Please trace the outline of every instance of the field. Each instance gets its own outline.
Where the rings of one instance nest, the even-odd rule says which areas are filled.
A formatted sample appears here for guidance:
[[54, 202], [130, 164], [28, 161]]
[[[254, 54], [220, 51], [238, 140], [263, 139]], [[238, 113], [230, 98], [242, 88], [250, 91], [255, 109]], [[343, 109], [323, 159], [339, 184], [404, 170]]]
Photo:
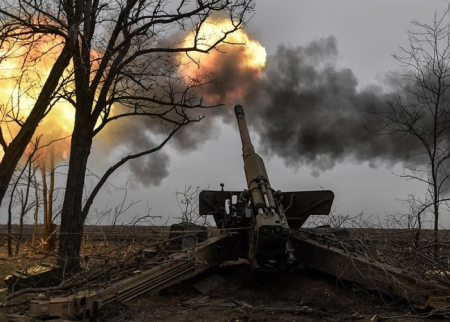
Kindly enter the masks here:
[[[447, 318], [445, 311], [438, 312], [422, 311], [416, 309], [406, 301], [381, 294], [376, 290], [368, 289], [298, 265], [290, 270], [274, 272], [252, 272], [246, 263], [228, 262], [220, 267], [210, 270], [200, 275], [154, 294], [146, 294], [126, 303], [115, 303], [104, 306], [97, 321], [270, 321], [413, 321], [433, 315], [434, 319], [443, 320]], [[112, 266], [122, 262], [121, 274], [127, 275], [140, 266], [136, 259], [142, 249], [156, 249], [167, 236], [167, 227], [124, 227], [120, 228], [102, 227], [86, 228], [83, 253], [85, 269], [92, 271], [107, 264]], [[21, 269], [37, 263], [50, 262], [55, 258], [23, 243], [17, 256], [8, 258], [4, 242], [0, 253], [0, 273], [2, 277], [17, 269]], [[377, 248], [386, 256], [385, 244], [394, 245], [397, 252], [402, 252], [409, 247], [410, 240], [407, 233], [371, 231], [353, 231], [353, 237], [360, 241], [364, 239], [366, 244], [373, 246], [374, 240], [378, 240]], [[3, 314], [23, 315], [27, 313], [27, 304], [2, 309]], [[19, 297], [8, 304], [18, 303], [26, 298]], [[6, 290], [1, 291], [2, 302], [5, 303]], [[405, 257], [397, 256], [396, 261], [400, 264]], [[414, 256], [420, 258], [421, 252], [415, 252]], [[425, 240], [430, 237], [425, 234]], [[429, 266], [425, 265], [422, 270]]]

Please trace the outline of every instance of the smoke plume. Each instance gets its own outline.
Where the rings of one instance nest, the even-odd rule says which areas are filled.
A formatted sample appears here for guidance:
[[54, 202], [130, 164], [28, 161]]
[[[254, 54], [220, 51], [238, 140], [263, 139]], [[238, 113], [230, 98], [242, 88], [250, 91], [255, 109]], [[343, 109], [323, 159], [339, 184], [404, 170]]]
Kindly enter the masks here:
[[356, 78], [350, 69], [337, 69], [334, 64], [337, 57], [336, 40], [332, 37], [309, 43], [309, 46], [292, 48], [280, 46], [274, 56], [269, 58], [265, 72], [265, 77], [258, 93], [258, 106], [251, 104], [253, 116], [258, 119], [257, 130], [261, 137], [265, 154], [276, 154], [282, 157], [288, 165], [307, 164], [319, 170], [330, 169], [346, 157], [358, 162], [368, 161], [373, 165], [380, 161], [394, 163], [407, 158], [416, 146], [401, 137], [388, 137], [374, 135], [367, 130], [367, 109], [372, 106], [380, 110], [387, 108], [387, 102], [399, 95], [394, 89], [387, 94], [375, 86], [358, 91]]
[[[144, 151], [156, 148], [164, 139], [165, 136], [155, 130], [160, 128], [154, 119], [141, 117], [129, 117], [121, 120], [120, 124], [118, 124], [100, 132], [96, 137], [97, 143], [95, 148], [104, 156], [112, 152], [118, 151], [118, 159]], [[129, 186], [134, 189], [141, 185], [146, 187], [153, 186], [159, 186], [164, 178], [169, 174], [168, 168], [170, 164], [170, 159], [164, 149], [163, 149], [127, 162], [130, 173], [129, 182]], [[116, 106], [117, 110], [124, 107]], [[103, 160], [98, 160], [95, 162], [100, 162]], [[108, 159], [108, 164], [112, 162]]]
[[[264, 156], [279, 155], [287, 165], [293, 167], [308, 165], [316, 175], [323, 171], [330, 169], [345, 159], [358, 163], [366, 162], [375, 167], [381, 164], [390, 165], [407, 160], [414, 165], [422, 162], [418, 159], [413, 160], [409, 157], [418, 152], [419, 145], [405, 137], [395, 136], [375, 135], [366, 129], [372, 125], [367, 120], [367, 108], [372, 107], [382, 111], [388, 108], [388, 102], [405, 95], [400, 89], [402, 84], [399, 80], [387, 79], [390, 90], [376, 86], [358, 90], [358, 81], [350, 68], [336, 68], [338, 54], [337, 43], [334, 37], [329, 37], [298, 47], [280, 46], [275, 54], [269, 57], [264, 68], [256, 66], [244, 66], [239, 63], [247, 54], [243, 46], [234, 46], [225, 53], [217, 53], [212, 59], [203, 61], [199, 73], [207, 73], [215, 79], [213, 83], [199, 89], [199, 95], [204, 97], [204, 102], [211, 104], [224, 103], [225, 107], [196, 111], [200, 115], [206, 116], [200, 123], [186, 127], [172, 139], [171, 143], [177, 150], [190, 151], [195, 149], [204, 141], [215, 137], [217, 131], [212, 125], [212, 121], [219, 116], [223, 122], [235, 124], [235, 119], [232, 107], [237, 103], [244, 106], [249, 125], [260, 137], [260, 153]], [[145, 160], [134, 161], [130, 167], [136, 178], [146, 185], [158, 185], [164, 177], [168, 175], [168, 156], [163, 153]], [[156, 124], [146, 124], [152, 120], [140, 120], [129, 127], [122, 128], [121, 132], [128, 131], [125, 140], [131, 147], [139, 148], [144, 144], [148, 145], [148, 135], [143, 134], [129, 135], [141, 128], [150, 128]]]
[[[388, 93], [380, 87], [372, 86], [362, 90], [357, 89], [358, 82], [351, 69], [337, 69], [336, 64], [338, 53], [335, 37], [328, 37], [308, 44], [302, 47], [279, 46], [275, 55], [269, 57], [262, 77], [255, 77], [254, 73], [235, 72], [232, 68], [220, 70], [220, 76], [231, 83], [233, 87], [246, 89], [245, 94], [238, 98], [245, 109], [248, 122], [259, 135], [261, 144], [260, 151], [264, 156], [279, 155], [288, 166], [297, 167], [303, 164], [310, 166], [315, 174], [332, 168], [346, 158], [356, 162], [368, 162], [372, 167], [382, 163], [390, 165], [407, 159], [418, 151], [418, 145], [405, 137], [395, 136], [374, 135], [367, 128], [373, 126], [367, 120], [368, 115], [367, 111], [371, 106], [381, 111], [388, 109], [388, 102], [404, 95], [400, 90], [400, 82], [390, 81], [391, 89]], [[211, 90], [216, 95], [226, 99], [228, 87], [217, 84]], [[230, 111], [227, 118], [235, 118]], [[228, 66], [227, 62], [221, 62], [221, 66]], [[231, 57], [230, 63], [237, 58]], [[230, 106], [236, 102], [229, 101]]]

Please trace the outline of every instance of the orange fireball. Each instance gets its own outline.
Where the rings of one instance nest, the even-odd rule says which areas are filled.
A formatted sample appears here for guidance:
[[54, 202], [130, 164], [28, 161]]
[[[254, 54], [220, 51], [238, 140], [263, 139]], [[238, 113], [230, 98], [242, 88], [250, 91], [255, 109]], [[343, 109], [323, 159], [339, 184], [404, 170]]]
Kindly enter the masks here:
[[[6, 56], [0, 64], [0, 88], [1, 126], [6, 142], [9, 144], [21, 128], [17, 123], [24, 122], [32, 109], [43, 85], [48, 76], [53, 65], [61, 50], [61, 40], [48, 36], [44, 36], [32, 44], [6, 48], [0, 48], [0, 56]], [[73, 128], [74, 113], [73, 108], [68, 102], [53, 100], [51, 110], [40, 124], [34, 136], [33, 141], [40, 137], [39, 146], [43, 147], [54, 141], [58, 141], [54, 148], [57, 158], [67, 158], [69, 140], [60, 140], [70, 135]], [[37, 153], [44, 157], [47, 146]], [[26, 153], [31, 152], [31, 145]]]
[[[189, 81], [198, 81], [204, 79], [205, 74], [216, 83], [216, 86], [210, 86], [202, 94], [206, 100], [211, 103], [223, 103], [231, 105], [241, 100], [250, 89], [252, 82], [260, 80], [263, 76], [263, 71], [266, 61], [266, 50], [258, 41], [253, 39], [244, 30], [240, 29], [226, 36], [225, 42], [207, 53], [197, 52], [191, 52], [181, 58], [180, 75]], [[211, 20], [205, 22], [202, 26], [197, 36], [197, 42], [199, 50], [206, 50], [233, 28], [229, 20], [221, 20], [215, 21]], [[194, 46], [195, 34], [191, 34], [184, 40], [187, 47]]]

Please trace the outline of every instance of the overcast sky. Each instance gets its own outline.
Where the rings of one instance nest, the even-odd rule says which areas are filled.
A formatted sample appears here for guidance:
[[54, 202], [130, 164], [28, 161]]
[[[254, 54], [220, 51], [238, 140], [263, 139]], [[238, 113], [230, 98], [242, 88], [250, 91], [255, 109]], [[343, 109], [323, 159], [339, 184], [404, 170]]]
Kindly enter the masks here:
[[[332, 47], [334, 64], [332, 76], [339, 76], [338, 82], [352, 81], [359, 92], [368, 86], [375, 85], [383, 86], [387, 75], [398, 67], [397, 62], [390, 56], [398, 51], [398, 46], [408, 44], [407, 31], [412, 28], [411, 21], [431, 22], [434, 12], [440, 12], [446, 5], [445, 1], [401, 0], [392, 1], [344, 0], [309, 1], [299, 0], [258, 0], [255, 15], [248, 25], [248, 32], [266, 48], [269, 60], [279, 62], [306, 48], [312, 48], [311, 43], [319, 44], [318, 54], [324, 54], [324, 48]], [[384, 164], [375, 153], [362, 155], [356, 150], [361, 149], [367, 133], [358, 132], [348, 133], [343, 143], [355, 147], [348, 157], [342, 153], [333, 152], [327, 162], [320, 160], [319, 164], [314, 164], [314, 158], [306, 157], [308, 142], [299, 143], [301, 148], [296, 150], [294, 145], [288, 146], [289, 136], [274, 139], [269, 132], [264, 132], [266, 127], [286, 125], [296, 121], [295, 117], [282, 118], [258, 117], [254, 108], [247, 118], [256, 150], [264, 158], [273, 189], [285, 191], [328, 189], [333, 190], [336, 196], [332, 212], [354, 215], [363, 212], [369, 215], [406, 211], [399, 199], [406, 199], [408, 193], [423, 194], [424, 187], [401, 178], [392, 173], [401, 174], [402, 168], [393, 156]], [[241, 153], [241, 145], [235, 123], [216, 118], [202, 141], [193, 152], [181, 152], [174, 143], [168, 145], [158, 159], [167, 166], [166, 176], [157, 186], [139, 184], [128, 168], [123, 169], [113, 182], [118, 186], [128, 181], [128, 201], [139, 201], [121, 221], [127, 222], [132, 216], [147, 213], [147, 206], [151, 209], [151, 215], [162, 216], [164, 221], [175, 222], [180, 213], [175, 198], [175, 191], [183, 191], [187, 185], [220, 190], [220, 183], [225, 183], [225, 189], [238, 190], [246, 188]], [[115, 207], [120, 199], [120, 193], [101, 197], [95, 205], [99, 210]], [[279, 98], [271, 109], [273, 115], [280, 115], [287, 103]], [[330, 142], [323, 142], [311, 144], [313, 151]], [[108, 161], [120, 157], [120, 150], [108, 157]], [[93, 161], [99, 162], [104, 156], [93, 153]], [[340, 135], [336, 132], [335, 143], [339, 145]], [[276, 74], [277, 70], [273, 68], [266, 72]], [[337, 99], [335, 109], [346, 108], [340, 106]], [[282, 56], [279, 47], [287, 48]], [[95, 223], [97, 219], [92, 215], [90, 222]], [[352, 134], [358, 143], [352, 144]], [[333, 100], [332, 94], [327, 93], [329, 100]], [[355, 101], [360, 101], [358, 92]], [[372, 163], [371, 156], [378, 161]], [[320, 124], [315, 129], [320, 132]]]
[[[308, 47], [312, 42], [333, 37], [337, 53], [335, 60], [336, 73], [343, 69], [350, 69], [357, 82], [356, 89], [361, 90], [370, 85], [382, 85], [389, 72], [395, 70], [399, 64], [390, 56], [398, 51], [398, 46], [408, 44], [407, 31], [412, 28], [411, 21], [431, 22], [434, 12], [441, 11], [447, 4], [443, 1], [398, 0], [394, 1], [343, 0], [338, 1], [258, 0], [255, 15], [249, 23], [247, 31], [265, 47], [269, 58], [276, 55], [280, 45], [289, 48]], [[424, 187], [401, 178], [392, 173], [401, 174], [402, 167], [391, 160], [385, 164], [378, 162], [376, 167], [370, 166], [364, 158], [339, 156], [338, 161], [331, 167], [324, 166], [319, 172], [311, 160], [301, 162], [302, 150], [288, 157], [282, 152], [293, 147], [285, 147], [281, 139], [277, 147], [267, 148], [268, 143], [252, 125], [252, 118], [247, 117], [256, 149], [264, 159], [273, 188], [285, 191], [329, 189], [336, 193], [333, 212], [354, 215], [363, 211], [366, 215], [392, 213], [407, 210], [399, 199], [406, 199], [408, 193], [423, 194]], [[198, 145], [195, 151], [181, 152], [173, 143], [164, 149], [169, 158], [164, 157], [160, 161], [169, 164], [166, 177], [156, 186], [139, 184], [126, 168], [115, 181], [116, 185], [129, 181], [128, 200], [139, 201], [123, 219], [124, 223], [135, 214], [144, 214], [151, 207], [151, 214], [173, 222], [181, 214], [176, 204], [175, 191], [183, 191], [186, 186], [219, 189], [219, 183], [224, 183], [226, 189], [241, 190], [246, 186], [241, 155], [241, 145], [235, 123], [224, 124], [220, 119], [214, 119], [212, 130], [205, 135], [204, 142]], [[100, 200], [107, 200], [105, 204], [99, 201], [96, 205], [100, 210], [115, 206], [120, 198], [117, 194]], [[284, 103], [281, 99], [273, 109], [281, 109]], [[291, 118], [276, 122], [292, 122]], [[96, 218], [92, 217], [90, 222], [95, 222]], [[355, 137], [359, 137], [359, 133], [354, 133]]]

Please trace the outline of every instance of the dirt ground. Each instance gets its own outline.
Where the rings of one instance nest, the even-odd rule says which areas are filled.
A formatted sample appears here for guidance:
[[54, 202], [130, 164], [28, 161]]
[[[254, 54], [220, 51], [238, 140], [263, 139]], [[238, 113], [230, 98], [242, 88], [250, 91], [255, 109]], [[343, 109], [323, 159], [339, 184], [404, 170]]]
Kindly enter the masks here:
[[[164, 290], [156, 294], [148, 294], [126, 303], [117, 303], [104, 305], [98, 322], [153, 321], [177, 322], [194, 321], [259, 321], [326, 321], [330, 322], [345, 321], [397, 321], [401, 322], [426, 320], [443, 321], [450, 321], [450, 316], [436, 315], [430, 316], [430, 313], [416, 311], [406, 303], [337, 279], [328, 275], [299, 267], [295, 271], [264, 272], [252, 272], [247, 264], [228, 265], [208, 271], [195, 278]], [[33, 250], [24, 247], [18, 256], [8, 258], [1, 247], [0, 252], [0, 279], [4, 277], [15, 269], [21, 269], [31, 265], [39, 258]], [[1, 309], [0, 314], [27, 314], [26, 306], [19, 309]], [[0, 293], [0, 303], [6, 295], [4, 288]], [[0, 315], [0, 322], [9, 320]]]
[[[304, 321], [308, 322], [317, 321], [417, 321], [420, 315], [405, 304], [369, 291], [341, 282], [330, 276], [310, 270], [300, 269], [294, 272], [251, 272], [247, 265], [236, 265], [216, 269], [191, 280], [165, 290], [157, 294], [144, 296], [126, 304], [106, 306], [99, 321], [123, 322], [128, 321], [165, 321], [169, 322], [202, 321]], [[438, 320], [447, 320], [444, 316]]]

